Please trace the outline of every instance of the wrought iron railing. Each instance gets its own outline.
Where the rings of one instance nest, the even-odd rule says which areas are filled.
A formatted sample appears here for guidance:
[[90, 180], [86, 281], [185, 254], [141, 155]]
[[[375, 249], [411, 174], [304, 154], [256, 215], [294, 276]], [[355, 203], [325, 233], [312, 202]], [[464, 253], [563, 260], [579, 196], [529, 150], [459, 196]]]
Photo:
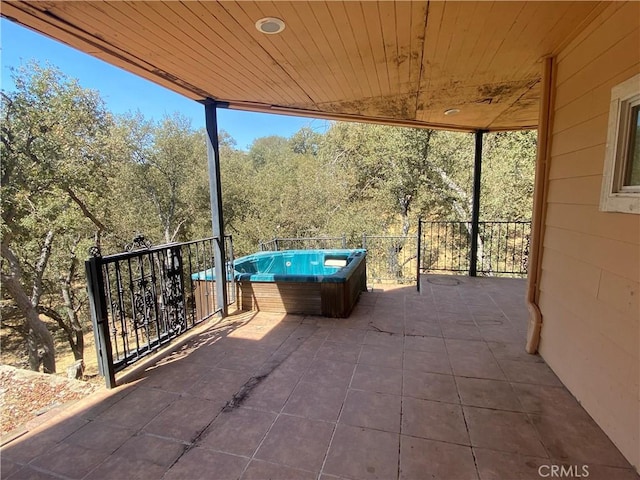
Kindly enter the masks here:
[[[494, 275], [523, 276], [527, 275], [531, 228], [531, 221], [481, 221], [478, 225], [478, 240], [477, 271], [479, 275], [490, 276]], [[444, 271], [455, 273], [470, 272], [471, 222], [449, 221], [421, 221], [419, 229], [419, 273]]]
[[531, 226], [531, 221], [494, 221], [492, 222], [479, 222], [479, 236], [481, 240], [478, 250], [478, 271], [486, 275], [505, 274], [509, 275], [526, 276], [528, 272], [528, 260], [530, 248]]
[[471, 222], [436, 221], [430, 222], [420, 221], [420, 268], [424, 271], [444, 271], [458, 273], [469, 271], [470, 255]]
[[415, 276], [417, 261], [417, 235], [400, 236], [363, 235], [362, 245], [367, 251], [367, 280], [369, 284], [391, 282], [404, 284], [413, 283], [417, 280]]
[[[101, 374], [105, 376], [108, 387], [115, 386], [115, 373], [134, 363], [195, 326], [223, 310], [223, 306], [217, 297], [213, 281], [198, 282], [196, 272], [214, 272], [214, 250], [217, 239], [211, 238], [181, 243], [174, 243], [153, 247], [139, 241], [130, 246], [131, 251], [102, 257], [96, 252], [85, 264]], [[230, 236], [225, 238], [228, 265], [232, 264], [232, 240]], [[229, 283], [227, 303], [235, 302], [235, 289], [233, 285], [233, 274]]]
[[260, 251], [274, 251], [285, 250], [308, 249], [342, 249], [347, 248], [347, 237], [345, 235], [338, 237], [309, 237], [287, 238], [274, 238], [270, 240], [258, 243]]
[[417, 262], [416, 250], [417, 246], [417, 239], [416, 235], [402, 236], [372, 235], [364, 234], [360, 237], [349, 238], [345, 235], [330, 237], [329, 236], [315, 237], [285, 238], [274, 238], [268, 241], [260, 242], [259, 247], [261, 251], [273, 250], [272, 251], [295, 249], [320, 249], [363, 248], [367, 249], [367, 284], [391, 282], [400, 283], [411, 283], [416, 281], [415, 275]]

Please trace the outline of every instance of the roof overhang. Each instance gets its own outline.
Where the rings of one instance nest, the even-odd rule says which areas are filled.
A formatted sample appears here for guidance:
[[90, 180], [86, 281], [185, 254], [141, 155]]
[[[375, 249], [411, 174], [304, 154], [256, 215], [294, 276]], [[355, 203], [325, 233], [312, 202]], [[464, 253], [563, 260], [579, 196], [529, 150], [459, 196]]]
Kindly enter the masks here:
[[[605, 6], [606, 2], [445, 2], [431, 1], [395, 2], [388, 1], [266, 2], [204, 2], [11, 1], [2, 1], [2, 16], [154, 82], [197, 101], [216, 100], [233, 109], [454, 130], [507, 130], [537, 127], [543, 57], [559, 53]], [[264, 17], [278, 17], [287, 24], [283, 33], [267, 36], [256, 29], [256, 21]], [[460, 110], [454, 115], [444, 115], [448, 109]]]

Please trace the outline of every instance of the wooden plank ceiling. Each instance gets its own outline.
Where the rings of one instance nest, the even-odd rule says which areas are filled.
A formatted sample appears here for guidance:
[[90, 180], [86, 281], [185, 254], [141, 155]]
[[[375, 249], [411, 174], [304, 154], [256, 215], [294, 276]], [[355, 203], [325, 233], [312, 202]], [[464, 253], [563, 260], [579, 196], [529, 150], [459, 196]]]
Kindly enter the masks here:
[[[482, 129], [493, 130], [529, 128], [537, 125], [542, 56], [555, 54], [603, 9], [605, 2], [445, 2], [427, 1], [402, 2], [380, 1], [281, 2], [251, 1], [232, 2], [154, 1], [144, 2], [70, 1], [2, 1], [1, 15], [195, 100], [214, 99], [229, 103], [231, 108], [342, 119], [468, 130]], [[256, 30], [255, 21], [266, 16], [283, 19], [287, 28], [278, 35], [266, 35]], [[443, 111], [454, 108], [461, 112], [446, 117]]]

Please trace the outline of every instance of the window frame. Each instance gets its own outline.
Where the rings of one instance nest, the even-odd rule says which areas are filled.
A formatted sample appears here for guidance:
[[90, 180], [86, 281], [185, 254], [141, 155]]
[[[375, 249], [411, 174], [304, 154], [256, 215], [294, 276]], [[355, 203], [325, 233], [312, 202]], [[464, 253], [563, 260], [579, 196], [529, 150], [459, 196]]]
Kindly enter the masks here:
[[600, 211], [631, 213], [640, 214], [640, 185], [624, 186], [624, 179], [629, 161], [630, 145], [630, 120], [632, 108], [640, 105], [640, 73], [612, 88], [609, 114], [608, 129], [600, 204]]

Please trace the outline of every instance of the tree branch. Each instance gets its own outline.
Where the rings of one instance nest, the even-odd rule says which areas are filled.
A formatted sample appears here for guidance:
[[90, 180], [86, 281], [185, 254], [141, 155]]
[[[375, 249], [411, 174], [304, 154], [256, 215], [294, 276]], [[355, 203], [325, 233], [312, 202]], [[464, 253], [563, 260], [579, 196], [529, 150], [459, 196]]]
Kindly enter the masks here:
[[35, 276], [32, 289], [31, 302], [32, 306], [36, 308], [40, 302], [40, 298], [43, 292], [43, 279], [50, 255], [54, 236], [53, 230], [49, 230], [46, 235], [44, 243], [41, 249], [40, 255], [37, 261], [34, 270]]
[[87, 206], [75, 193], [69, 186], [65, 186], [64, 189], [65, 191], [81, 210], [85, 217], [92, 221], [93, 224], [97, 227], [100, 232], [105, 231], [106, 229], [105, 225], [91, 212]]
[[186, 221], [186, 219], [181, 220], [178, 225], [174, 231], [173, 235], [171, 237], [170, 242], [176, 241], [175, 240], [175, 238], [179, 232], [179, 231]]
[[[448, 175], [443, 169], [437, 166], [431, 164], [431, 167], [440, 177], [447, 187], [453, 191], [462, 199], [466, 199], [467, 196], [465, 191], [452, 179]], [[459, 216], [461, 221], [466, 221], [471, 217], [470, 207], [468, 211], [463, 209], [459, 202], [453, 200], [453, 206]]]

